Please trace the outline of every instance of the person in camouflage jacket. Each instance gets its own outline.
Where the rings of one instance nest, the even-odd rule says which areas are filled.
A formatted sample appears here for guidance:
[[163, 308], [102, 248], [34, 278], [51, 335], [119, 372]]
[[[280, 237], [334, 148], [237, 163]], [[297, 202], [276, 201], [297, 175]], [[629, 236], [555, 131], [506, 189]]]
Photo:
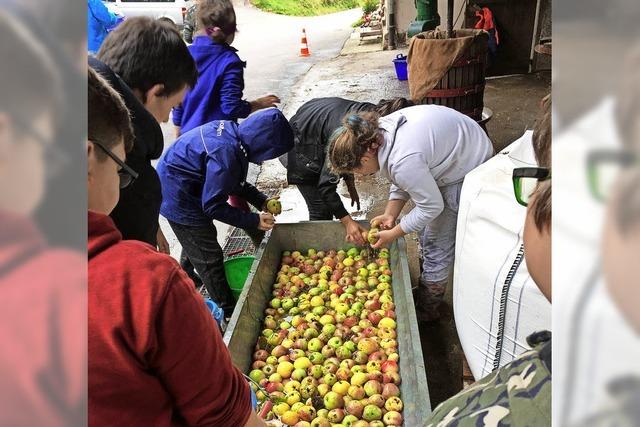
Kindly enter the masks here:
[[[551, 426], [551, 332], [544, 331], [531, 334], [526, 340], [532, 349], [439, 405], [425, 422], [424, 427], [505, 426]], [[523, 194], [523, 190], [514, 188], [517, 200], [528, 200], [526, 216], [524, 230], [525, 257], [530, 275], [546, 298], [551, 302], [551, 123], [551, 98], [543, 100], [543, 115], [534, 128], [533, 145], [538, 166], [536, 175], [538, 182], [531, 194]], [[514, 176], [522, 176], [515, 172]]]
[[191, 5], [185, 13], [183, 29], [183, 39], [188, 43], [193, 43], [193, 36], [197, 30], [197, 22], [196, 15], [198, 3], [198, 0], [194, 0], [193, 5]]
[[438, 406], [433, 412], [425, 427], [482, 426], [551, 426], [551, 334], [546, 331], [530, 335], [527, 340], [532, 349], [507, 365], [487, 376]]

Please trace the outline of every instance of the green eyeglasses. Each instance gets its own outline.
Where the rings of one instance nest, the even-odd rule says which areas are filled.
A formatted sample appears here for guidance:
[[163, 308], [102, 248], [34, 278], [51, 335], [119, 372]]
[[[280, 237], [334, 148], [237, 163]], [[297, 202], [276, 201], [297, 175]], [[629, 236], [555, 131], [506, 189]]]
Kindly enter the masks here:
[[601, 202], [606, 202], [611, 191], [619, 175], [624, 169], [634, 165], [638, 162], [636, 154], [623, 150], [596, 150], [588, 154], [587, 159], [587, 177], [590, 191], [594, 198]]
[[525, 167], [521, 168], [514, 168], [512, 176], [515, 197], [520, 205], [527, 207], [530, 199], [537, 187], [538, 182], [547, 180], [551, 178], [551, 174], [549, 168], [537, 167]]

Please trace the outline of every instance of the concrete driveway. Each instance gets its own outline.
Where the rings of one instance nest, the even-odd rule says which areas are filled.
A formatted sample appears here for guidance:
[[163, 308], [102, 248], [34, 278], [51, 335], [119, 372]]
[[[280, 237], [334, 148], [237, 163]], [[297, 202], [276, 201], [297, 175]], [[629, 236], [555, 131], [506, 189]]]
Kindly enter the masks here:
[[[272, 92], [280, 97], [285, 106], [297, 81], [315, 64], [337, 56], [353, 30], [351, 26], [361, 15], [360, 8], [333, 14], [313, 17], [292, 17], [266, 13], [248, 5], [235, 5], [238, 24], [238, 31], [233, 46], [238, 49], [240, 57], [248, 63], [245, 72], [245, 99], [250, 100]], [[166, 221], [161, 217], [161, 226], [171, 248], [171, 255], [178, 259], [181, 247]], [[162, 125], [166, 150], [175, 140], [173, 126], [170, 122]], [[311, 57], [299, 57], [302, 28], [306, 29]], [[227, 225], [216, 223], [219, 231], [218, 238], [221, 243], [225, 240], [228, 229]], [[257, 167], [249, 171], [254, 177], [259, 171]]]
[[[267, 13], [251, 6], [235, 5], [239, 31], [233, 44], [242, 59], [246, 61], [244, 97], [249, 100], [271, 93], [279, 95], [285, 105], [297, 80], [305, 74], [314, 64], [338, 55], [342, 47], [353, 30], [351, 24], [357, 20], [362, 13], [360, 8], [333, 14], [313, 17], [293, 17]], [[302, 28], [306, 28], [311, 57], [299, 57]], [[162, 125], [166, 148], [174, 141], [173, 126], [169, 123]]]

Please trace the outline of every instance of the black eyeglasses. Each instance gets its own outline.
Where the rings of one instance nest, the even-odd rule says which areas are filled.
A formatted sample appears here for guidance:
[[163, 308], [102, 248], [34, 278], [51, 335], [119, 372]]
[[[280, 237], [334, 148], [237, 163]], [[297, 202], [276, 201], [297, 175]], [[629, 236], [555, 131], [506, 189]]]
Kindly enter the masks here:
[[68, 165], [69, 159], [59, 147], [57, 147], [53, 139], [47, 138], [34, 129], [30, 124], [18, 117], [14, 117], [13, 119], [20, 131], [26, 136], [30, 138], [43, 148], [46, 159], [46, 174], [49, 179], [53, 178], [59, 175], [64, 168]]
[[123, 189], [127, 187], [134, 181], [138, 178], [138, 173], [133, 170], [132, 168], [127, 165], [107, 148], [103, 144], [99, 142], [94, 139], [90, 139], [91, 142], [105, 152], [114, 162], [120, 166], [118, 173], [120, 180], [120, 188]]
[[521, 168], [514, 168], [512, 176], [515, 197], [519, 204], [523, 206], [527, 206], [531, 197], [535, 191], [539, 181], [544, 181], [551, 178], [550, 170], [548, 168], [538, 167], [525, 167]]

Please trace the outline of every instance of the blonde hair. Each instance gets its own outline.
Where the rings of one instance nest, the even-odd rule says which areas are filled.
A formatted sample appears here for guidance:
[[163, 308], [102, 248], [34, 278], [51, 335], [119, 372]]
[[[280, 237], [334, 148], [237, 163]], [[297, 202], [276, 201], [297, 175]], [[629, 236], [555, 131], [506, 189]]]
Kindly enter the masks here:
[[330, 139], [329, 156], [332, 171], [337, 174], [351, 173], [356, 168], [361, 167], [361, 159], [364, 155], [378, 140], [379, 131], [378, 124], [379, 114], [375, 112], [364, 112], [356, 114], [349, 114], [343, 119], [342, 126], [334, 131]]

